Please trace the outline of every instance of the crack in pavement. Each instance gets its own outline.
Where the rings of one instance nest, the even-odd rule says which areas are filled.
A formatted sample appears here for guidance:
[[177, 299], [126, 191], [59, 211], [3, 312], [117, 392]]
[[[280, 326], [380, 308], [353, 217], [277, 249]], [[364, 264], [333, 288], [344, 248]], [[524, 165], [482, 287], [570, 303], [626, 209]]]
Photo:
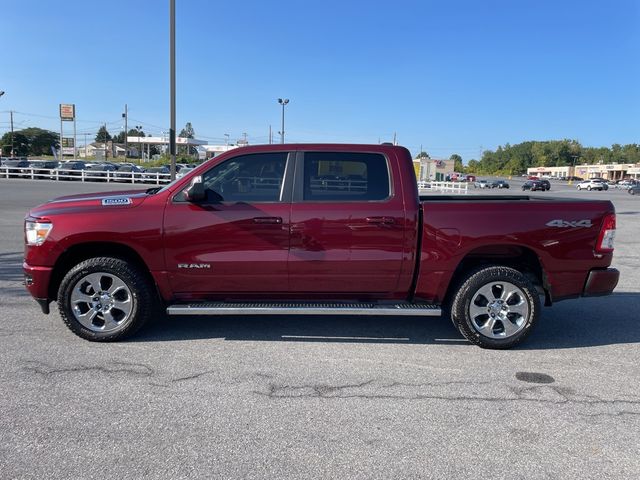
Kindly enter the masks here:
[[148, 377], [154, 375], [154, 370], [147, 365], [143, 364], [115, 361], [108, 365], [81, 365], [62, 367], [54, 367], [42, 362], [32, 361], [28, 361], [22, 369], [24, 371], [41, 375], [47, 378], [56, 375], [75, 373], [93, 372], [111, 375], [127, 375]]
[[[149, 385], [156, 387], [168, 388], [173, 385], [199, 379], [205, 376], [216, 374], [218, 370], [204, 370], [206, 371], [197, 372], [189, 375], [173, 378], [163, 382], [150, 382]], [[256, 378], [260, 380], [273, 378], [272, 375], [259, 372], [255, 372], [248, 375], [241, 376], [236, 380], [229, 382], [223, 380], [219, 378], [214, 379], [215, 383], [230, 385], [235, 385], [254, 381]]]
[[[356, 398], [369, 400], [380, 399], [419, 400], [472, 401], [487, 402], [529, 402], [558, 405], [563, 404], [576, 404], [588, 406], [636, 407], [640, 408], [640, 398], [628, 399], [607, 399], [588, 394], [578, 394], [571, 388], [548, 384], [520, 387], [491, 382], [463, 382], [459, 381], [421, 384], [369, 380], [359, 383], [337, 385], [315, 384], [304, 384], [298, 385], [269, 383], [265, 391], [254, 390], [255, 394], [275, 399], [311, 398], [329, 399], [343, 399]], [[482, 385], [492, 384], [504, 388], [504, 395], [481, 393]], [[452, 385], [466, 385], [472, 390], [462, 393], [449, 393], [445, 390]], [[640, 411], [636, 413], [628, 410], [620, 410], [627, 414], [640, 415]]]

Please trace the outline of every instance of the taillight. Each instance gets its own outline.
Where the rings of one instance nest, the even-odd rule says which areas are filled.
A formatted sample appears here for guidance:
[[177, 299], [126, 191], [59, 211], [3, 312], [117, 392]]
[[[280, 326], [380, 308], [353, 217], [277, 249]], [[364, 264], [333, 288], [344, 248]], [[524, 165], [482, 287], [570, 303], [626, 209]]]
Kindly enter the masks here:
[[616, 217], [614, 213], [606, 214], [601, 227], [596, 245], [595, 251], [599, 253], [606, 253], [614, 251], [614, 243], [616, 227]]

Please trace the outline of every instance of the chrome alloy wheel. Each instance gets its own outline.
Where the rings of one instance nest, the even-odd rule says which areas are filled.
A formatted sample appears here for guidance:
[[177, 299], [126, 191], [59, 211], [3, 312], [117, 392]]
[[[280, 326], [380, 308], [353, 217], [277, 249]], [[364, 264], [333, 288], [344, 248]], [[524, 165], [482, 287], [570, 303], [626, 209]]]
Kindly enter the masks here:
[[82, 277], [74, 286], [70, 297], [71, 309], [77, 321], [81, 323], [84, 327], [95, 332], [109, 332], [122, 328], [130, 318], [133, 307], [133, 298], [130, 290], [123, 280], [113, 274], [101, 272], [95, 272]]
[[523, 290], [511, 283], [503, 281], [495, 281], [484, 285], [476, 291], [471, 300], [469, 307], [469, 317], [474, 328], [480, 334], [493, 339], [501, 339], [508, 338], [516, 334], [525, 327], [530, 313], [530, 308], [525, 294]]

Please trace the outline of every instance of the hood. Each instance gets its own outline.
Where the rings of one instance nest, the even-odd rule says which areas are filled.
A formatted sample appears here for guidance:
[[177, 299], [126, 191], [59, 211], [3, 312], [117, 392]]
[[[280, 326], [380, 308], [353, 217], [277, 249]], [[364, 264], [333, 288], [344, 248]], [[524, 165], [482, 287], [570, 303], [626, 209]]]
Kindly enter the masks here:
[[113, 191], [94, 193], [76, 194], [57, 198], [33, 208], [28, 214], [33, 217], [43, 217], [63, 213], [85, 213], [90, 212], [95, 213], [131, 209], [141, 205], [148, 196], [145, 191], [137, 190], [127, 190], [123, 191]]

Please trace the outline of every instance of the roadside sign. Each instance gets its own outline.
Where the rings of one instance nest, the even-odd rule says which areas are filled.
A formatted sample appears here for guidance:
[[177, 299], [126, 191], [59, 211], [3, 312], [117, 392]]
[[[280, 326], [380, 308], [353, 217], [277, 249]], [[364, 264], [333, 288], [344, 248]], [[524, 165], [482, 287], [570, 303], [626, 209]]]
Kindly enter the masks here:
[[72, 148], [74, 147], [74, 138], [72, 137], [64, 137], [62, 140], [62, 147], [65, 148], [67, 147]]
[[75, 119], [75, 104], [60, 104], [60, 116], [61, 120], [66, 121], [74, 121]]

